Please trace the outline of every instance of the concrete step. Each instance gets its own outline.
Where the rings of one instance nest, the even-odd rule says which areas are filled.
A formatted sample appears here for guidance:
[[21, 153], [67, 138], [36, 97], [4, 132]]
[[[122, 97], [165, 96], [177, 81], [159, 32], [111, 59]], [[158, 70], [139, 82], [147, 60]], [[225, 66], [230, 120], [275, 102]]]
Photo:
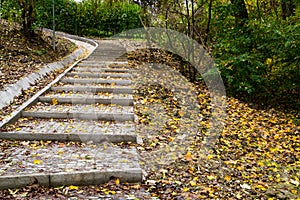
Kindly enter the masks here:
[[19, 140], [34, 140], [41, 141], [39, 140], [52, 141], [70, 141], [85, 142], [92, 141], [95, 143], [99, 143], [108, 142], [113, 143], [128, 142], [137, 143], [137, 136], [135, 133], [135, 127], [134, 123], [130, 122], [124, 123], [120, 123], [97, 121], [74, 120], [70, 119], [61, 120], [57, 119], [54, 119], [50, 121], [46, 119], [35, 119], [21, 118], [16, 122], [4, 128], [0, 133], [0, 139]]
[[132, 106], [110, 106], [99, 104], [90, 105], [76, 104], [66, 104], [50, 105], [46, 103], [39, 103], [34, 106], [23, 111], [21, 115], [24, 117], [42, 118], [47, 119], [73, 119], [92, 120], [115, 121], [134, 121], [135, 119], [133, 108]]
[[[11, 143], [5, 148], [0, 149], [0, 189], [17, 188], [37, 183], [41, 185], [55, 187], [65, 185], [97, 185], [105, 183], [117, 178], [122, 182], [136, 183], [142, 181], [142, 170], [139, 164], [138, 153], [131, 143], [140, 143], [141, 141], [136, 134], [135, 127], [137, 118], [134, 113], [133, 102], [132, 77], [130, 68], [126, 59], [125, 50], [118, 41], [99, 41], [99, 46], [90, 57], [78, 64], [67, 75], [49, 89], [47, 93], [40, 96], [36, 104], [21, 111], [20, 116], [15, 123], [8, 125], [0, 129], [0, 142]], [[120, 147], [122, 142], [129, 142], [126, 146]]]
[[127, 61], [127, 57], [122, 56], [122, 54], [119, 54], [115, 55], [93, 55], [89, 56], [89, 58], [88, 59], [93, 61], [108, 62], [123, 62]]
[[131, 80], [113, 79], [89, 78], [62, 78], [64, 79], [59, 80], [64, 83], [82, 84], [110, 84], [119, 85], [123, 85], [127, 86], [132, 85], [132, 81]]
[[98, 57], [105, 58], [118, 58], [116, 59], [122, 58], [127, 59], [126, 54], [125, 56], [126, 52], [122, 51], [101, 51], [103, 52], [98, 52], [93, 54], [89, 56], [89, 59], [94, 58], [100, 58]]
[[77, 86], [71, 85], [65, 85], [63, 86], [57, 86], [51, 87], [51, 90], [60, 92], [62, 91], [69, 92], [67, 91], [76, 92], [93, 92], [95, 93], [100, 92], [104, 92], [118, 94], [133, 94], [133, 89], [128, 86], [113, 86], [109, 85], [97, 86], [89, 85], [81, 86], [75, 85]]
[[132, 75], [127, 73], [102, 73], [80, 72], [70, 72], [66, 74], [66, 75], [70, 77], [89, 78], [132, 78]]
[[92, 95], [94, 94], [80, 93], [71, 94], [57, 93], [55, 94], [51, 93], [46, 95], [38, 98], [40, 102], [45, 102], [52, 103], [53, 99], [56, 99], [57, 102], [61, 104], [61, 103], [78, 104], [113, 104], [127, 106], [132, 106], [133, 104], [133, 99], [132, 95], [124, 94], [118, 94], [108, 93], [98, 94]]
[[115, 178], [119, 178], [120, 182], [129, 182], [133, 183], [142, 181], [142, 171], [139, 164], [138, 155], [135, 149], [128, 147], [127, 149], [121, 148], [108, 144], [84, 144], [49, 142], [38, 142], [34, 141], [30, 142], [25, 141], [21, 142], [15, 142], [17, 145], [12, 145], [1, 152], [2, 157], [2, 162], [0, 162], [0, 189], [17, 188], [36, 183], [47, 187], [51, 186], [53, 187], [65, 185], [96, 185], [105, 183]]
[[104, 73], [129, 73], [130, 75], [130, 70], [126, 68], [100, 68], [84, 67], [76, 67], [72, 69], [74, 70], [72, 71], [79, 72], [87, 72]]
[[105, 52], [107, 53], [101, 52], [103, 53], [99, 53], [90, 55], [88, 59], [91, 60], [100, 60], [104, 59], [108, 61], [115, 61], [120, 59], [127, 60], [127, 58], [128, 57], [124, 56], [124, 52]]
[[125, 67], [127, 66], [128, 68], [128, 62], [126, 61], [109, 61], [103, 62], [105, 61], [100, 61], [88, 59], [86, 60], [82, 61], [76, 65], [80, 67], [85, 66], [92, 66], [94, 65], [98, 67], [121, 67], [121, 66]]

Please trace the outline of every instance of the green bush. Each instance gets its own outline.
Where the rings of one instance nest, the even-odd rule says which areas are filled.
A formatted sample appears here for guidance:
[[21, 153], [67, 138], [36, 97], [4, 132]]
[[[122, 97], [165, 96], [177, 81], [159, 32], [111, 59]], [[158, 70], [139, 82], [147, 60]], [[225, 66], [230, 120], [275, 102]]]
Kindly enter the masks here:
[[[127, 30], [141, 27], [139, 16], [141, 9], [139, 5], [126, 2], [116, 2], [110, 3], [97, 1], [87, 0], [78, 3], [72, 0], [55, 0], [55, 20], [56, 30], [74, 34], [89, 36], [109, 36]], [[52, 29], [53, 28], [52, 7], [52, 0], [39, 0], [35, 6], [34, 21], [32, 28], [44, 27]], [[17, 22], [22, 22], [21, 13], [22, 10], [16, 0], [10, 1], [3, 1], [0, 10], [2, 18]]]
[[270, 97], [283, 94], [290, 92], [299, 92], [299, 82], [300, 58], [299, 54], [300, 50], [300, 22], [294, 17], [286, 21], [266, 20], [265, 21], [251, 20], [246, 29], [236, 28], [228, 29], [219, 34], [217, 38], [217, 43], [214, 48], [213, 54], [218, 67], [227, 86], [227, 92], [234, 94], [241, 93], [250, 95], [255, 93], [266, 97]]

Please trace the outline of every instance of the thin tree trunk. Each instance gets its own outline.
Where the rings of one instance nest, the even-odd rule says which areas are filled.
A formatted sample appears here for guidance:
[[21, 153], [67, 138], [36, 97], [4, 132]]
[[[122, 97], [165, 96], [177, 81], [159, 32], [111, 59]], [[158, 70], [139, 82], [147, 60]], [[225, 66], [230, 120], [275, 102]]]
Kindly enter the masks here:
[[282, 19], [285, 20], [289, 17], [294, 15], [295, 13], [295, 5], [293, 1], [291, 0], [281, 0], [282, 14]]
[[[186, 6], [187, 23], [187, 31], [186, 35], [189, 36], [190, 36], [191, 25], [190, 20], [190, 15], [189, 4], [188, 0], [185, 0]], [[191, 74], [190, 62], [190, 50], [188, 46], [187, 52], [188, 64], [187, 68], [187, 72], [186, 72], [189, 77]]]
[[[195, 13], [194, 4], [194, 0], [191, 0], [192, 10], [192, 24], [191, 35], [192, 39], [195, 39], [194, 28], [195, 30]], [[195, 66], [191, 65], [191, 78], [192, 82], [194, 82], [196, 78], [196, 73]], [[194, 48], [193, 42], [191, 42], [192, 50], [191, 49], [192, 59], [192, 63], [195, 63], [195, 59]]]
[[32, 27], [34, 19], [34, 9], [36, 1], [35, 0], [28, 2], [20, 0], [18, 2], [21, 8], [23, 8], [22, 11], [23, 29], [23, 33], [26, 37], [31, 38], [34, 36], [34, 32], [32, 29]]
[[277, 6], [275, 0], [270, 0], [270, 2], [272, 9], [273, 9], [276, 16], [277, 21], [279, 19], [277, 10]]
[[209, 3], [208, 14], [208, 18], [206, 30], [206, 34], [204, 40], [206, 44], [208, 40], [208, 36], [210, 31], [211, 15], [212, 16], [211, 12], [212, 14], [212, 4], [213, 0], [210, 0]]
[[234, 13], [236, 21], [236, 24], [241, 27], [244, 27], [247, 23], [247, 22], [249, 19], [247, 10], [244, 0], [231, 0], [232, 5], [233, 3], [234, 9]]
[[258, 13], [259, 19], [261, 19], [261, 15], [260, 10], [259, 0], [256, 0], [256, 4]]

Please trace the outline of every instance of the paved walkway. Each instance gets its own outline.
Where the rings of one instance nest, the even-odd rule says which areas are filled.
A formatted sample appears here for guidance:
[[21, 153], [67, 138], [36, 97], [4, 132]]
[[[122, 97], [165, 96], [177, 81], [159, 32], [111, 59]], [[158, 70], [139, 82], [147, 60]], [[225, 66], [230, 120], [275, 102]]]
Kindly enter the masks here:
[[117, 145], [117, 143], [124, 142], [138, 143], [138, 139], [135, 130], [135, 116], [133, 110], [132, 83], [132, 76], [125, 57], [122, 55], [127, 52], [117, 41], [105, 40], [99, 42], [99, 46], [89, 58], [79, 63], [48, 91], [37, 99], [37, 103], [23, 110], [20, 118], [13, 124], [7, 126], [4, 131], [0, 132], [0, 139], [16, 140], [16, 145], [11, 145], [0, 154], [0, 189], [20, 187], [37, 182], [46, 186], [71, 185], [81, 185], [100, 184], [108, 181], [113, 178], [119, 178], [121, 182], [140, 182], [142, 178], [142, 171], [139, 164], [137, 152], [135, 148], [129, 146], [125, 148]]

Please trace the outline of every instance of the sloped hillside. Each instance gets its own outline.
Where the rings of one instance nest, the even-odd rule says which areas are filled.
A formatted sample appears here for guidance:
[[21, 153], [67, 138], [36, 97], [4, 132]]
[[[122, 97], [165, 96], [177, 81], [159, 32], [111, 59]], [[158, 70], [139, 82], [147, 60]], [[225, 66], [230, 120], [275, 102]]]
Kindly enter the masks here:
[[51, 41], [52, 43], [51, 36], [39, 33], [37, 35], [34, 39], [28, 39], [21, 34], [21, 29], [18, 24], [12, 23], [2, 20], [0, 20], [0, 91], [7, 85], [15, 82], [25, 75], [34, 71], [45, 65], [46, 63], [50, 63], [59, 60], [64, 56], [70, 53], [75, 47], [70, 41], [62, 39], [58, 39], [57, 44], [57, 50], [55, 51], [52, 50]]

